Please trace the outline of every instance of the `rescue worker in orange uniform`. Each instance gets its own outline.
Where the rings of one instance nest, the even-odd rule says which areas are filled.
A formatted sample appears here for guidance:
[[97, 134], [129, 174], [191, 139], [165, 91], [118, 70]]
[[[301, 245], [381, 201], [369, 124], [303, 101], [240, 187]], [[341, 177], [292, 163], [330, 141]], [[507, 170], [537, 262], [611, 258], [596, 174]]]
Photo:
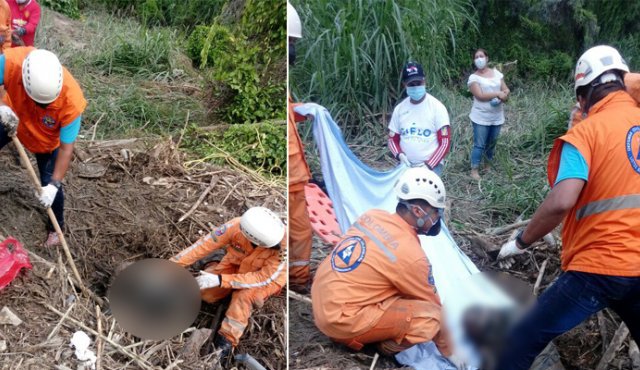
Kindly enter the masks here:
[[[17, 132], [17, 136], [26, 149], [35, 154], [42, 186], [40, 201], [45, 208], [51, 207], [62, 229], [64, 225], [64, 196], [62, 182], [73, 156], [73, 149], [81, 124], [81, 116], [87, 104], [79, 85], [68, 70], [62, 66], [56, 55], [48, 51], [29, 47], [7, 48], [0, 57], [0, 83], [6, 92], [0, 107], [0, 120], [3, 128], [0, 132], [0, 148], [6, 145]], [[49, 221], [48, 236], [44, 246], [50, 247], [61, 244], [57, 234]]]
[[460, 369], [465, 364], [458, 355], [453, 355], [448, 332], [445, 326], [440, 299], [437, 293], [429, 260], [420, 244], [419, 235], [437, 235], [441, 228], [441, 214], [445, 206], [445, 188], [440, 178], [432, 171], [424, 167], [408, 168], [401, 176], [395, 186], [398, 203], [395, 214], [380, 210], [368, 210], [353, 224], [330, 254], [318, 267], [311, 292], [314, 321], [319, 330], [336, 342], [344, 344], [357, 352], [367, 343], [376, 343], [379, 351], [387, 355], [392, 355], [419, 343], [433, 341], [442, 355], [447, 357]]
[[[290, 248], [289, 281], [291, 289], [304, 291], [310, 279], [310, 260], [312, 248], [312, 230], [305, 199], [304, 187], [312, 177], [304, 155], [304, 148], [298, 132], [296, 123], [304, 121], [305, 117], [294, 112], [295, 105], [289, 96], [288, 113], [288, 166], [289, 188], [288, 198], [289, 204], [289, 244]], [[287, 2], [288, 12], [287, 19], [289, 46], [289, 64], [293, 65], [295, 61], [295, 41], [302, 37], [302, 29], [300, 19], [295, 9]]]
[[0, 0], [0, 54], [6, 49], [11, 48], [11, 13], [9, 5], [6, 0]]
[[226, 253], [221, 262], [207, 265], [197, 278], [203, 300], [210, 303], [216, 302], [231, 294], [231, 301], [215, 342], [216, 349], [221, 349], [221, 356], [224, 360], [231, 353], [231, 348], [237, 346], [250, 318], [253, 307], [261, 307], [268, 297], [278, 294], [286, 282], [286, 245], [281, 244], [285, 241], [285, 227], [281, 220], [269, 209], [262, 207], [253, 207], [246, 211], [240, 218], [236, 218], [214, 230], [171, 259], [182, 266], [189, 266], [216, 250], [226, 248]]
[[523, 253], [532, 244], [563, 222], [561, 265], [563, 273], [554, 284], [544, 291], [533, 308], [513, 330], [498, 366], [502, 370], [528, 370], [535, 357], [552, 339], [570, 330], [592, 315], [607, 307], [616, 312], [627, 326], [634, 340], [640, 341], [640, 112], [637, 103], [625, 89], [624, 76], [630, 70], [617, 50], [609, 46], [596, 46], [586, 51], [578, 60], [575, 72], [575, 88], [577, 99], [588, 116], [555, 142], [548, 161], [548, 178], [552, 188], [526, 228], [519, 233], [515, 240], [507, 243], [502, 248], [498, 258], [504, 259]]
[[[630, 72], [625, 74], [624, 79], [624, 83], [626, 90], [636, 101], [640, 103], [640, 73], [632, 73]], [[582, 110], [581, 110], [579, 102], [577, 102], [572, 109], [569, 120], [569, 129], [581, 122], [584, 119]]]

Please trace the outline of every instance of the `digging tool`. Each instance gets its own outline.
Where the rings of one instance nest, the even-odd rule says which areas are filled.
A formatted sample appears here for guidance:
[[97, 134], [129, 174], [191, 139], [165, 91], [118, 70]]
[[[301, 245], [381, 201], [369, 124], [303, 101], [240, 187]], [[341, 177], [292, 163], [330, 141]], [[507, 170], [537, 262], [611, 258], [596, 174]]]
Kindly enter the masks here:
[[[77, 281], [78, 287], [91, 298], [101, 305], [104, 304], [103, 300], [87, 289], [84, 285], [81, 278], [67, 244], [66, 240], [55, 215], [50, 206], [46, 210], [48, 215], [61, 242], [65, 254], [69, 264]], [[12, 140], [19, 154], [23, 166], [26, 168], [38, 194], [41, 192], [41, 183], [31, 163], [23, 146], [16, 135], [12, 136]]]

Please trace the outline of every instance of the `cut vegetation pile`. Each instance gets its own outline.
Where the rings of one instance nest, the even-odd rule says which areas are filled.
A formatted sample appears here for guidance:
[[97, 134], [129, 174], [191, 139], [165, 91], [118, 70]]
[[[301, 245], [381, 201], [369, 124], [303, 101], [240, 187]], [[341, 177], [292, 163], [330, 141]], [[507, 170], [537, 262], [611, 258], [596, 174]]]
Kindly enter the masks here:
[[[249, 207], [261, 205], [284, 213], [286, 199], [282, 190], [239, 172], [215, 166], [201, 164], [189, 169], [182, 166], [182, 158], [171, 141], [147, 148], [143, 142], [133, 139], [100, 142], [82, 145], [78, 150], [78, 158], [71, 168], [66, 185], [66, 237], [85, 285], [99, 296], [104, 296], [117, 269], [122, 263], [147, 258], [168, 258], [198, 239], [199, 233], [239, 215]], [[8, 343], [8, 350], [2, 354], [2, 363], [45, 366], [52, 369], [56, 364], [74, 367], [76, 361], [67, 343], [75, 330], [86, 330], [80, 325], [96, 330], [96, 316], [93, 302], [78, 294], [68, 280], [66, 261], [59, 250], [45, 250], [41, 246], [45, 232], [46, 216], [34, 196], [23, 169], [18, 166], [10, 151], [5, 149], [0, 154], [0, 165], [6, 174], [0, 182], [0, 197], [3, 207], [0, 223], [1, 234], [16, 237], [30, 251], [42, 258], [32, 258], [34, 269], [4, 289], [0, 298], [0, 306], [7, 306], [24, 321], [21, 325], [1, 332], [0, 337]], [[182, 353], [192, 333], [187, 333], [168, 341], [142, 341], [123, 332], [109, 313], [100, 315], [106, 336], [131, 353], [124, 354], [109, 343], [105, 343], [102, 361], [104, 368], [111, 369], [132, 367], [166, 368], [171, 365], [187, 369], [209, 369], [217, 362], [211, 346], [205, 346], [200, 354]], [[272, 299], [255, 313], [236, 353], [249, 353], [269, 369], [282, 369], [285, 363], [284, 344], [284, 299], [281, 295]], [[197, 328], [213, 328], [221, 322], [221, 317], [216, 317], [217, 305], [203, 305], [203, 310], [194, 324]], [[207, 188], [208, 193], [194, 212], [187, 214]], [[69, 313], [63, 321], [56, 311]], [[185, 221], [177, 221], [187, 213]]]

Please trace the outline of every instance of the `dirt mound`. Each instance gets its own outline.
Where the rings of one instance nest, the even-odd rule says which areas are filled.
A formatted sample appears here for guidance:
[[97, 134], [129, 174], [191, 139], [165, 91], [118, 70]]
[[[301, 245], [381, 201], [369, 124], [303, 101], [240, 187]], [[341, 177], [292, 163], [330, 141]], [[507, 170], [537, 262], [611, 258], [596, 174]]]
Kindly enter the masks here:
[[[262, 205], [284, 213], [286, 201], [284, 189], [270, 187], [241, 172], [200, 163], [189, 170], [182, 166], [183, 159], [170, 140], [150, 148], [137, 140], [121, 140], [81, 145], [65, 181], [66, 211], [66, 237], [76, 264], [86, 286], [101, 297], [105, 295], [115, 271], [124, 262], [151, 257], [168, 258], [198, 239], [200, 232], [240, 214], [248, 207]], [[74, 368], [77, 362], [68, 346], [73, 331], [82, 329], [73, 319], [95, 330], [97, 325], [94, 304], [85, 297], [80, 298], [66, 276], [66, 262], [60, 251], [43, 249], [41, 245], [46, 233], [46, 215], [37, 202], [24, 170], [17, 164], [11, 150], [5, 149], [0, 152], [0, 167], [5, 172], [0, 181], [0, 233], [16, 237], [26, 248], [50, 262], [42, 262], [33, 257], [34, 270], [15, 281], [0, 293], [0, 306], [9, 306], [24, 322], [19, 327], [0, 330], [0, 340], [6, 340], [9, 348], [0, 359], [0, 370], [19, 364], [18, 368], [52, 368], [58, 364]], [[102, 307], [102, 332], [130, 352], [127, 356], [108, 343], [104, 344], [102, 363], [104, 369], [152, 367], [191, 369], [210, 369], [217, 361], [208, 344], [199, 355], [189, 356], [181, 354], [192, 333], [187, 333], [167, 341], [141, 341], [123, 332], [108, 311], [108, 307]], [[269, 369], [283, 369], [285, 362], [284, 333], [285, 299], [281, 294], [256, 311], [236, 353], [249, 353]], [[199, 328], [215, 327], [222, 318], [216, 317], [217, 305], [204, 305], [195, 325]], [[196, 209], [181, 222], [177, 221], [190, 210], [211, 183], [215, 184]], [[70, 312], [64, 321], [55, 311]]]

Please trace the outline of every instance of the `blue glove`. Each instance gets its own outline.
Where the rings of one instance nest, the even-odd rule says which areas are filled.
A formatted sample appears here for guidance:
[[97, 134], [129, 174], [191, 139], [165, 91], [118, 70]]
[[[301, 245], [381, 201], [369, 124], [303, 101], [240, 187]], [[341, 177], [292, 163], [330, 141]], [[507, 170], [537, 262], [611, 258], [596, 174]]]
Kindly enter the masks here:
[[495, 107], [499, 106], [502, 102], [498, 97], [494, 98], [490, 101], [490, 105], [493, 107]]
[[25, 35], [27, 31], [26, 30], [24, 27], [16, 27], [14, 31], [15, 34], [21, 37]]

